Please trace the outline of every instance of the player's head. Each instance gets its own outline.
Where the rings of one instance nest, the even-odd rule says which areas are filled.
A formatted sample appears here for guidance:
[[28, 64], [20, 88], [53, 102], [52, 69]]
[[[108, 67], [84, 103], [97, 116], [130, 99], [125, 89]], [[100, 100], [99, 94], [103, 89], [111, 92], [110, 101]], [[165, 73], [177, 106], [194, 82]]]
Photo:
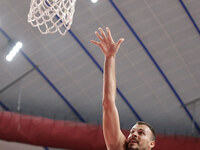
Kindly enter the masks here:
[[148, 123], [140, 121], [138, 121], [132, 128], [130, 131], [130, 133], [127, 139], [127, 149], [130, 150], [150, 150], [155, 146], [156, 134], [154, 129]]

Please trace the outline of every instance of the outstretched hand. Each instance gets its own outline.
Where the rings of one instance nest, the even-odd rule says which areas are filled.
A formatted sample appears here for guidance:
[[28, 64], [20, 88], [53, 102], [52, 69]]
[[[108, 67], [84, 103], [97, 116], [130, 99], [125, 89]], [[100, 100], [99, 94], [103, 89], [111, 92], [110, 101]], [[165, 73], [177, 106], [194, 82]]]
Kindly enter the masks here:
[[99, 42], [92, 40], [90, 41], [94, 44], [98, 46], [102, 49], [102, 51], [106, 57], [109, 56], [115, 55], [117, 52], [121, 44], [124, 40], [123, 38], [120, 38], [117, 43], [114, 42], [112, 37], [111, 34], [110, 30], [107, 26], [106, 29], [107, 37], [106, 35], [102, 28], [99, 28], [100, 35], [96, 30], [95, 33], [96, 35], [100, 41], [101, 42]]

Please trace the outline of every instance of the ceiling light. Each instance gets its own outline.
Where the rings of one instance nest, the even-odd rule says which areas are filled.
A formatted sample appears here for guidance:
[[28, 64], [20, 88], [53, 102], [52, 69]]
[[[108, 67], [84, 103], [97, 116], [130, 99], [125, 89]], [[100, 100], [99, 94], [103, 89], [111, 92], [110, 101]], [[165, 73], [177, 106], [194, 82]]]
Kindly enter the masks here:
[[12, 60], [22, 47], [24, 45], [20, 42], [17, 42], [16, 44], [9, 53], [6, 57], [7, 62], [8, 61], [12, 61]]
[[91, 0], [92, 3], [97, 3], [99, 1], [97, 0]]

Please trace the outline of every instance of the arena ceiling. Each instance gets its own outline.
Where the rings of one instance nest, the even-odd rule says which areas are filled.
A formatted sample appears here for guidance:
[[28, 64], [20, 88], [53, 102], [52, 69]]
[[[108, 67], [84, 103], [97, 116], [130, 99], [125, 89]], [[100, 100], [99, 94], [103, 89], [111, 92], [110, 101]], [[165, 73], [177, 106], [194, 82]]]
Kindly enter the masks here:
[[[89, 42], [92, 39], [97, 40], [94, 32], [101, 26], [104, 30], [106, 26], [110, 28], [115, 41], [122, 37], [126, 38], [117, 55], [116, 65], [117, 87], [117, 96], [116, 101], [119, 112], [122, 129], [130, 129], [135, 122], [140, 119], [148, 122], [154, 126], [158, 133], [170, 134], [199, 135], [200, 129], [200, 39], [198, 26], [200, 28], [200, 0], [104, 0], [100, 0], [96, 3], [93, 3], [89, 0], [77, 0], [73, 22], [71, 29], [64, 37], [57, 33], [55, 34], [42, 35], [37, 28], [32, 27], [27, 21], [27, 15], [29, 11], [30, 1], [18, 0], [0, 0], [0, 102], [2, 109], [9, 109], [10, 111], [37, 116], [41, 116], [58, 120], [68, 120], [96, 124], [102, 124], [102, 71], [104, 59], [103, 55], [98, 47]], [[21, 50], [11, 62], [6, 61], [5, 57], [14, 44], [9, 40], [22, 42], [23, 46]], [[193, 22], [184, 8], [184, 5], [193, 19]], [[192, 23], [196, 22], [196, 26]]]

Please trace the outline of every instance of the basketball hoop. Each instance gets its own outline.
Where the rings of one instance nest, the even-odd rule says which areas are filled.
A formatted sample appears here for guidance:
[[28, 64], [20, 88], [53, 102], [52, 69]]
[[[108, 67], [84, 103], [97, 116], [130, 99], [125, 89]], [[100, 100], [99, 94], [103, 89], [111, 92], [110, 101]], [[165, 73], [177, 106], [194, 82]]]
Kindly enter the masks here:
[[28, 22], [34, 27], [38, 27], [39, 31], [43, 34], [52, 33], [54, 33], [58, 31], [61, 35], [65, 35], [68, 30], [70, 29], [73, 19], [73, 15], [75, 11], [75, 6], [76, 0], [31, 0], [30, 9], [28, 16]]

